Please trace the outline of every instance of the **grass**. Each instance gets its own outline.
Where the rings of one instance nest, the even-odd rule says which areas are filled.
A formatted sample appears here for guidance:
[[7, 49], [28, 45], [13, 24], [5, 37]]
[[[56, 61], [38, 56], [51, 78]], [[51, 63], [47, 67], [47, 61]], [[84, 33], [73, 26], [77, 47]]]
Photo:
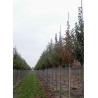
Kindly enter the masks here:
[[38, 79], [33, 71], [31, 72], [30, 73], [30, 74], [21, 81], [18, 85], [19, 86], [16, 86], [13, 90], [13, 98], [47, 98], [45, 95], [43, 88], [42, 88]]

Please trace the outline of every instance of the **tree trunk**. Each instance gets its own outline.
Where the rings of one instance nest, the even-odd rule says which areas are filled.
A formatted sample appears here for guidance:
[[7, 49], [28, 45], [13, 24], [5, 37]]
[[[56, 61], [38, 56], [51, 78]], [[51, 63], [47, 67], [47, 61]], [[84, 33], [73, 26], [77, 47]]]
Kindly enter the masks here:
[[59, 71], [60, 75], [59, 73], [60, 77], [59, 75], [60, 81], [60, 93], [59, 91], [60, 95], [60, 98], [61, 98], [61, 66], [59, 67]]
[[68, 80], [69, 84], [69, 98], [70, 98], [70, 63], [69, 66], [69, 80], [68, 78], [69, 82]]

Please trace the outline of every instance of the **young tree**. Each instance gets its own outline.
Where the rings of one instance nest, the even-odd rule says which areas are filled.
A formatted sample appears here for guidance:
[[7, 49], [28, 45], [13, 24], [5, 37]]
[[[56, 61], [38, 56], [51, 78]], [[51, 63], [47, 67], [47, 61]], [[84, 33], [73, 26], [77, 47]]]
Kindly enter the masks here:
[[77, 60], [81, 63], [82, 66], [84, 62], [84, 22], [82, 20], [82, 15], [81, 6], [79, 9], [79, 15], [78, 16], [79, 20], [78, 18], [79, 22], [78, 24], [76, 23], [75, 29], [76, 43], [75, 41], [76, 45], [75, 50]]

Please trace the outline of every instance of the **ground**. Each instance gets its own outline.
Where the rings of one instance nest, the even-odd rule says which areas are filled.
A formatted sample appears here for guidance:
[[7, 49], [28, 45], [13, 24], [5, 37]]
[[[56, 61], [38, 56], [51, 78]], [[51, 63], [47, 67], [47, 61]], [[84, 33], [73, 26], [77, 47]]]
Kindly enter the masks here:
[[[51, 77], [51, 80], [48, 80], [48, 88], [47, 85], [45, 85], [44, 81], [35, 74], [33, 70], [32, 72], [31, 72], [23, 78], [16, 83], [13, 87], [14, 88], [13, 93], [13, 98], [59, 98], [59, 87], [60, 89], [59, 85], [60, 81], [59, 83], [59, 75], [56, 77], [58, 77], [57, 90], [56, 89], [56, 78], [54, 75], [54, 90], [53, 87], [53, 82]], [[71, 83], [70, 88], [71, 86], [70, 95], [71, 93], [70, 98], [84, 98], [82, 94], [81, 96], [81, 89], [80, 91], [81, 87], [80, 88], [81, 84], [80, 86], [81, 83], [81, 77], [75, 76], [71, 76], [70, 79], [71, 82], [69, 83]], [[66, 76], [62, 75], [61, 78], [61, 95], [62, 97], [60, 98], [68, 98], [69, 93], [68, 88], [68, 79], [67, 75], [65, 79], [64, 77]], [[49, 79], [50, 79], [49, 75], [48, 78]], [[74, 82], [73, 80], [74, 78]], [[80, 81], [78, 81], [79, 79]]]

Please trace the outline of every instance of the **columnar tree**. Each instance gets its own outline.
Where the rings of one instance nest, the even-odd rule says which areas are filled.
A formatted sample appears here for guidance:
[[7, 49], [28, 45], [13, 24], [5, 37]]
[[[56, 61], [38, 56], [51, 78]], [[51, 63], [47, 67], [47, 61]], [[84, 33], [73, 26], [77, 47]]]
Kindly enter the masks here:
[[84, 22], [82, 20], [82, 11], [80, 6], [79, 8], [79, 13], [78, 18], [79, 16], [78, 21], [79, 19], [78, 25], [76, 22], [75, 29], [75, 35], [76, 39], [75, 43], [76, 43], [75, 51], [77, 59], [81, 64], [82, 66], [84, 62]]

